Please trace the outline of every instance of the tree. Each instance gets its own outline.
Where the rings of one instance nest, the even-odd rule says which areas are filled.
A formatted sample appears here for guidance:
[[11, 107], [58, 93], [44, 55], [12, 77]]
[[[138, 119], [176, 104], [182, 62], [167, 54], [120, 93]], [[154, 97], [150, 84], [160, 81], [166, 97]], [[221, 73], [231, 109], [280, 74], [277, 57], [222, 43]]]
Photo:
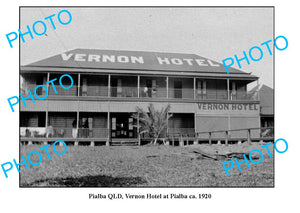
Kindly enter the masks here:
[[134, 125], [139, 128], [138, 129], [138, 133], [140, 134], [147, 133], [152, 139], [151, 144], [156, 144], [158, 139], [163, 131], [166, 130], [168, 123], [168, 119], [173, 116], [171, 115], [173, 114], [169, 114], [171, 108], [170, 105], [168, 105], [160, 110], [155, 109], [153, 104], [151, 102], [148, 107], [148, 112], [139, 107], [136, 107], [136, 113], [132, 115], [133, 118], [139, 121], [139, 125]]

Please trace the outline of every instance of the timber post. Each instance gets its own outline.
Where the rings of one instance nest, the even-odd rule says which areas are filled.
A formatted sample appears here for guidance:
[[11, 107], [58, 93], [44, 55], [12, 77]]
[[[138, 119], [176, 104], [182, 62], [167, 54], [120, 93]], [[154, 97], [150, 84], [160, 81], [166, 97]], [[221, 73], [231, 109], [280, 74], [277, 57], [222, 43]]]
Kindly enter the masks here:
[[[106, 134], [107, 138], [106, 142], [106, 146], [110, 146], [110, 112], [107, 112], [107, 133]], [[110, 84], [110, 75], [109, 77], [109, 86]], [[110, 91], [109, 94], [110, 96]]]
[[228, 131], [225, 131], [226, 136], [225, 141], [225, 145], [228, 145]]
[[138, 141], [138, 145], [141, 146], [140, 130], [139, 119], [139, 113], [137, 113], [137, 129]]
[[250, 133], [251, 129], [247, 129], [247, 141], [248, 145], [251, 145], [251, 134]]
[[180, 146], [184, 146], [184, 143], [182, 135], [180, 135], [180, 139], [179, 144]]

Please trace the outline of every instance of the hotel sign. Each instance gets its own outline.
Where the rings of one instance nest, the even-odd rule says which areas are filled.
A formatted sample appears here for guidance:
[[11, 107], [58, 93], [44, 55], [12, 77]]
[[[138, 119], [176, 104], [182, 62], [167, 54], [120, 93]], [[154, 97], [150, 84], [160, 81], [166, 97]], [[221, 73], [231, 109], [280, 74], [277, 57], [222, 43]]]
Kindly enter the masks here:
[[[34, 67], [53, 67], [68, 68], [91, 69], [100, 69], [128, 70], [134, 70], [141, 71], [139, 70], [160, 71], [173, 71], [184, 72], [184, 71], [195, 72], [226, 73], [223, 64], [214, 61], [194, 54], [171, 53], [136, 51], [98, 50], [96, 49], [77, 49], [62, 53], [40, 61], [27, 65]], [[231, 73], [237, 73], [242, 74], [244, 73], [233, 68], [229, 68]]]
[[249, 103], [236, 103], [238, 104], [232, 103], [198, 103], [198, 109], [202, 111], [211, 110], [219, 110], [236, 111], [248, 111], [246, 110], [253, 111], [258, 111], [259, 109], [259, 104]]
[[[125, 63], [138, 64], [145, 64], [145, 60], [143, 56], [112, 55], [108, 55], [90, 54], [80, 53], [76, 54], [70, 53], [69, 54], [63, 53], [62, 55], [61, 53], [62, 60], [66, 61], [73, 60], [78, 62], [103, 63], [120, 63], [127, 64]], [[210, 66], [219, 67], [220, 65], [212, 62], [212, 61], [208, 59], [192, 58], [178, 58], [162, 57], [156, 56], [155, 58], [155, 62], [159, 65], [176, 65], [181, 66], [179, 65], [186, 66]]]
[[195, 112], [197, 115], [208, 116], [223, 116], [227, 115], [238, 116], [259, 116], [260, 110], [260, 105], [257, 103], [197, 103], [199, 104], [195, 104]]

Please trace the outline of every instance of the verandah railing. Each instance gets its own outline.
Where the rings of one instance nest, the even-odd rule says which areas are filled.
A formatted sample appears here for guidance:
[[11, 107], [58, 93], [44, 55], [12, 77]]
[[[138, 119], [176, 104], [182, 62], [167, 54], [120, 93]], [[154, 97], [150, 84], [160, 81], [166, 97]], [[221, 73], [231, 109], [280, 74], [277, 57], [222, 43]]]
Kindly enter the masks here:
[[71, 139], [86, 138], [107, 138], [108, 136], [108, 129], [106, 128], [75, 128], [53, 127], [20, 127], [20, 134], [21, 138], [67, 138]]
[[[188, 141], [186, 142], [193, 141], [199, 144], [199, 141], [206, 141], [211, 145], [213, 141], [224, 141], [226, 145], [230, 141], [247, 141], [249, 144], [252, 141], [274, 141], [274, 127], [264, 127], [260, 128], [249, 128], [230, 130], [207, 131], [205, 132], [195, 132], [194, 128], [169, 128], [168, 130], [161, 134], [160, 140], [169, 141], [173, 141], [171, 142], [177, 141], [181, 142]], [[48, 139], [50, 140], [55, 138], [71, 140], [82, 139], [80, 140], [89, 139], [105, 139], [109, 138], [109, 132], [107, 128], [52, 128], [52, 130], [47, 129], [44, 127], [20, 127], [20, 133], [21, 139], [32, 139], [36, 140], [41, 139]], [[147, 134], [143, 134], [139, 136], [141, 140], [148, 140], [152, 138]]]
[[236, 92], [224, 90], [214, 90], [208, 89], [204, 92], [199, 93], [197, 89], [189, 88], [180, 88], [182, 89], [172, 88], [161, 87], [153, 88], [138, 87], [128, 86], [119, 87], [111, 86], [112, 87], [104, 86], [98, 86], [100, 87], [93, 86], [89, 87], [89, 85], [85, 91], [80, 91], [79, 94], [75, 91], [60, 89], [57, 94], [53, 93], [49, 93], [49, 96], [58, 96], [97, 97], [105, 98], [109, 97], [114, 98], [133, 98], [150, 99], [148, 98], [156, 99], [160, 99], [164, 98], [171, 99], [176, 99], [199, 100], [235, 100], [239, 101], [246, 100], [260, 100], [256, 92], [242, 91], [244, 92]]

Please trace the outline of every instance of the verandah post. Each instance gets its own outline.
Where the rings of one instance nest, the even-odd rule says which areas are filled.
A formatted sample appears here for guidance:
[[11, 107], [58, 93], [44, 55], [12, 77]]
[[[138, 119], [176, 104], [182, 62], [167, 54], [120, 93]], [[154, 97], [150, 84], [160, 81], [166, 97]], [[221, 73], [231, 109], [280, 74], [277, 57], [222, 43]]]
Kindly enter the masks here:
[[[79, 105], [79, 100], [78, 98], [78, 103], [76, 115], [76, 138], [75, 136], [74, 146], [78, 146], [79, 142], [78, 138], [79, 136], [79, 109], [80, 103]], [[79, 98], [80, 94], [80, 88], [81, 76], [79, 72], [78, 77], [78, 86], [77, 95]]]
[[196, 79], [194, 76], [193, 81], [193, 98], [195, 101], [196, 97]]
[[110, 112], [108, 112], [107, 115], [107, 137], [106, 146], [110, 146]]
[[[46, 114], [45, 123], [45, 127], [46, 133], [45, 138], [49, 137], [48, 136], [47, 129], [48, 131], [48, 121], [49, 117], [48, 112], [49, 111], [48, 108], [48, 99], [46, 102]], [[47, 77], [46, 82], [49, 82], [50, 80], [50, 74], [51, 73], [47, 72]], [[47, 145], [48, 143], [47, 139], [45, 142], [44, 140], [44, 145]], [[47, 84], [46, 87], [47, 87], [47, 91], [49, 91], [49, 84]]]
[[251, 134], [250, 133], [251, 129], [247, 129], [247, 141], [250, 146], [251, 143]]
[[109, 73], [108, 78], [108, 94], [107, 94], [109, 98], [111, 95], [111, 91], [110, 93], [111, 87], [111, 76]]
[[140, 130], [139, 121], [139, 113], [137, 113], [137, 129], [138, 141], [138, 145], [141, 146], [141, 142], [140, 133], [139, 128]]
[[166, 97], [168, 100], [169, 96], [169, 78], [167, 75], [166, 80]]
[[227, 96], [228, 96], [227, 100], [230, 100], [230, 82], [228, 77], [227, 80]]
[[[76, 138], [75, 136], [76, 140], [78, 138], [80, 134], [79, 133], [79, 108], [77, 110], [76, 119]], [[79, 106], [79, 105], [78, 103], [78, 108]], [[76, 145], [76, 142], [75, 143]]]
[[138, 74], [137, 79], [137, 91], [138, 89], [137, 94], [138, 99], [140, 96], [140, 77]]

